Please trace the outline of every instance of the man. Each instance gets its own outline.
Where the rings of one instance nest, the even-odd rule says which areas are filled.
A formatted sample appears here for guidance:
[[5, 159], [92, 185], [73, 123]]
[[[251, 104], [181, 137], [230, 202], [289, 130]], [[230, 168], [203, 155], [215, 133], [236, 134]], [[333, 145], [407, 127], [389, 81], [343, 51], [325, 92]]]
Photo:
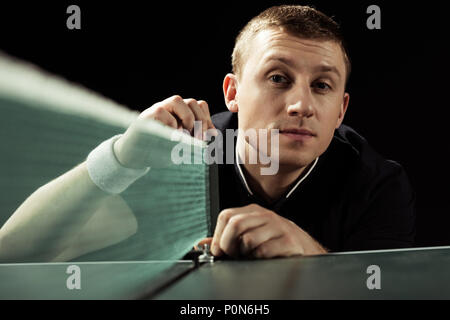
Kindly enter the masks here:
[[[273, 175], [261, 175], [262, 163], [237, 163], [220, 166], [220, 211], [213, 238], [203, 242], [211, 242], [213, 255], [220, 256], [268, 258], [283, 256], [321, 254], [332, 251], [409, 247], [413, 245], [414, 231], [414, 193], [401, 166], [380, 156], [351, 128], [341, 125], [349, 103], [349, 94], [344, 90], [350, 71], [350, 63], [337, 23], [318, 11], [306, 6], [281, 6], [270, 8], [251, 20], [238, 36], [233, 53], [233, 73], [226, 75], [223, 85], [225, 101], [229, 111], [210, 117], [207, 102], [174, 96], [152, 106], [139, 116], [143, 119], [154, 119], [174, 128], [184, 128], [192, 132], [196, 121], [201, 121], [204, 129], [264, 129], [268, 131], [278, 130], [279, 151], [278, 172]], [[35, 193], [22, 206], [2, 229], [3, 235], [16, 228], [24, 215], [38, 215], [40, 209], [31, 205], [33, 198], [50, 202], [66, 189], [78, 187], [72, 202], [86, 202], [91, 206], [73, 221], [75, 215], [60, 217], [60, 212], [75, 211], [73, 204], [66, 204], [56, 210], [46, 207], [45, 214], [58, 216], [59, 223], [69, 223], [80, 228], [91, 216], [93, 211], [106, 212], [108, 207], [122, 208], [121, 214], [126, 214], [127, 208], [118, 196], [107, 196], [97, 188], [85, 163]], [[140, 171], [148, 166], [144, 156], [129, 151], [136, 142], [131, 128], [113, 144], [114, 155], [123, 167]], [[62, 259], [87, 252], [93, 248], [73, 252], [62, 251], [72, 239], [65, 233], [50, 256]], [[237, 157], [248, 160], [250, 151], [253, 147], [247, 139], [237, 138]], [[135, 221], [131, 220], [118, 238], [125, 238], [136, 230]], [[42, 232], [51, 232], [51, 226], [41, 225]]]
[[[212, 241], [212, 254], [218, 255], [270, 257], [300, 254], [320, 254], [328, 251], [407, 247], [413, 245], [414, 229], [414, 193], [402, 168], [394, 162], [385, 160], [371, 149], [365, 140], [350, 128], [341, 125], [349, 103], [349, 94], [344, 91], [350, 70], [350, 64], [337, 24], [313, 8], [297, 6], [282, 6], [268, 9], [250, 21], [238, 36], [233, 54], [233, 73], [226, 75], [223, 86], [225, 99], [229, 112], [212, 116], [212, 122], [221, 131], [228, 128], [280, 130], [279, 172], [275, 175], [260, 175], [261, 164], [223, 165], [220, 171], [221, 211]], [[159, 120], [177, 129], [179, 119], [185, 128], [192, 130], [194, 119], [203, 120], [207, 129], [211, 126], [205, 101], [185, 100], [177, 96], [162, 102], [144, 112], [145, 116]]]

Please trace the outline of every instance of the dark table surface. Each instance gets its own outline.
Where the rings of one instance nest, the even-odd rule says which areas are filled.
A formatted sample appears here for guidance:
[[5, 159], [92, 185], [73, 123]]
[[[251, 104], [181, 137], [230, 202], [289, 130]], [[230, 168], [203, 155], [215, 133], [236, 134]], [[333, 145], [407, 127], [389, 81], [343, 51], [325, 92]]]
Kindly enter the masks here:
[[[167, 285], [195, 267], [193, 261], [110, 261], [106, 262], [80, 262], [58, 263], [24, 263], [0, 264], [0, 300], [19, 299], [36, 299], [40, 300], [55, 299], [71, 300], [86, 299], [136, 299], [154, 294], [154, 292]], [[80, 289], [69, 288], [67, 284], [75, 274], [69, 267], [76, 265], [79, 269]]]
[[[330, 254], [317, 256], [264, 260], [218, 260], [211, 264], [206, 263], [197, 268], [156, 296], [156, 299], [319, 299], [450, 299], [450, 247], [435, 247], [431, 248], [422, 248]], [[367, 268], [372, 265], [378, 265], [380, 272], [380, 289], [368, 289], [367, 282], [373, 271], [367, 273]]]
[[[435, 247], [399, 250], [340, 253], [317, 256], [261, 260], [217, 260], [212, 263], [204, 263], [197, 267], [191, 260], [165, 261], [137, 261], [0, 264], [0, 299], [155, 299], [182, 300], [203, 299], [226, 300], [257, 299], [450, 299], [450, 247]], [[70, 265], [77, 265], [81, 272], [81, 290], [68, 289], [67, 282], [71, 275], [67, 272]], [[374, 275], [367, 273], [367, 267], [377, 265], [380, 271], [380, 289], [368, 289], [367, 280]]]

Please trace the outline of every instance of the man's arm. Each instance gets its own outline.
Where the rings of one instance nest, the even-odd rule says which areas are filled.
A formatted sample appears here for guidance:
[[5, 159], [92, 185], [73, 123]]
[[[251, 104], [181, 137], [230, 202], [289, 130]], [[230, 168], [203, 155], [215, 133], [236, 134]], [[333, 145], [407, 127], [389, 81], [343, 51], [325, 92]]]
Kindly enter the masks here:
[[[134, 214], [120, 195], [114, 195], [104, 192], [91, 181], [85, 162], [35, 191], [13, 214], [0, 230], [0, 262], [49, 261], [63, 261], [72, 259], [86, 253], [120, 242], [136, 232], [137, 224]], [[174, 96], [154, 105], [140, 114], [139, 119], [152, 119], [176, 129], [183, 128], [193, 133], [194, 121], [202, 121], [202, 130], [214, 129], [211, 119], [207, 102], [190, 99], [183, 99], [179, 96]], [[158, 150], [156, 158], [151, 156], [152, 145], [147, 136], [132, 125], [114, 145], [115, 156], [122, 166], [129, 168], [156, 167], [160, 164], [154, 162], [159, 159], [170, 157], [170, 150], [168, 156], [161, 155], [162, 150]]]
[[[129, 208], [120, 196], [107, 194], [101, 190], [92, 182], [87, 171], [85, 163], [83, 163], [54, 180], [36, 190], [13, 214], [0, 230], [0, 261], [39, 261], [68, 260], [96, 249], [100, 244], [115, 243], [135, 232], [136, 228], [136, 222], [134, 216]], [[111, 236], [107, 232], [106, 225], [98, 222], [101, 215], [115, 224], [108, 226], [118, 231]], [[87, 232], [95, 229], [95, 233]], [[84, 240], [82, 246], [79, 240]]]

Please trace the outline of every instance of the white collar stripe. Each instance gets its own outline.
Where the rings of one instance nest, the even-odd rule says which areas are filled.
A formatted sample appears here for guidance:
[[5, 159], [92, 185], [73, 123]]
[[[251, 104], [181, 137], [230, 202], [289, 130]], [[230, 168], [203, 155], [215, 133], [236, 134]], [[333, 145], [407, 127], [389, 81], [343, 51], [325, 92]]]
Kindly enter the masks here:
[[[297, 188], [308, 176], [312, 171], [316, 165], [318, 161], [319, 157], [317, 157], [314, 161], [313, 165], [312, 165], [308, 171], [296, 184], [290, 191], [286, 196], [287, 199]], [[250, 189], [248, 185], [245, 177], [243, 173], [240, 165], [238, 159], [239, 154], [238, 156], [237, 147], [235, 150], [236, 157], [236, 162], [240, 175], [245, 186], [250, 195], [253, 195], [253, 193]]]
[[302, 181], [306, 179], [316, 165], [318, 161], [319, 157], [317, 157], [314, 162], [310, 169], [308, 171], [297, 183], [286, 196], [287, 199], [296, 189], [301, 183]]
[[249, 194], [253, 195], [253, 194], [248, 185], [246, 180], [239, 163], [238, 159], [238, 155], [237, 148], [235, 149], [236, 157], [236, 163], [239, 170], [240, 175]]

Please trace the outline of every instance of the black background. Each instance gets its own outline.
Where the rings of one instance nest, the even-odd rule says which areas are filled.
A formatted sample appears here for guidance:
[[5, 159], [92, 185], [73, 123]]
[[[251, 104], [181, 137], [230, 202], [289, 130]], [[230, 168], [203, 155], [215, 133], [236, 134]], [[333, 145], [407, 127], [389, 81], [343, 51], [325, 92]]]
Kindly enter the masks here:
[[[344, 122], [363, 135], [376, 150], [387, 158], [395, 160], [404, 166], [417, 193], [417, 246], [450, 245], [450, 222], [448, 152], [448, 100], [448, 51], [444, 48], [448, 37], [443, 29], [445, 12], [440, 2], [430, 1], [419, 4], [397, 1], [238, 1], [141, 1], [72, 1], [4, 3], [0, 4], [0, 50], [17, 57], [30, 61], [51, 72], [83, 85], [133, 109], [142, 110], [173, 94], [207, 100], [213, 113], [225, 110], [221, 88], [224, 75], [231, 70], [231, 55], [235, 36], [248, 20], [273, 4], [309, 4], [335, 18], [342, 26], [349, 48], [353, 69], [348, 88], [350, 103]], [[68, 30], [66, 26], [67, 8], [72, 3], [81, 7], [81, 30]], [[370, 30], [366, 28], [367, 6], [377, 4], [381, 9], [381, 30]]]

